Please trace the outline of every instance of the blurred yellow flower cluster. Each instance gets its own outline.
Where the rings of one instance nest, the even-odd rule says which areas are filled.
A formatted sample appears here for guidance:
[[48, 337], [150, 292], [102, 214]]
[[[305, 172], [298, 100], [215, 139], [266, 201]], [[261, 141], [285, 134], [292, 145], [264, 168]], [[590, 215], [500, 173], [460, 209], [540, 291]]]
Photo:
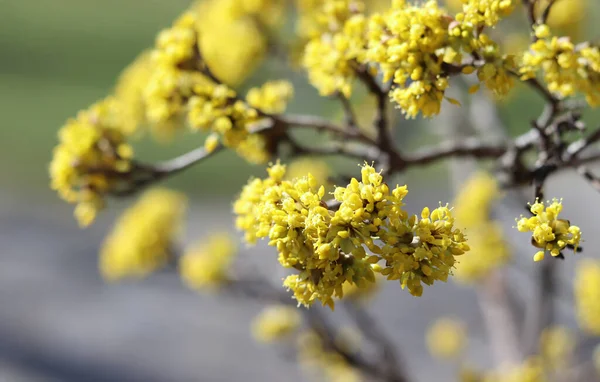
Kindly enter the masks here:
[[590, 259], [586, 259], [579, 262], [577, 266], [574, 281], [574, 291], [575, 307], [579, 325], [582, 329], [588, 333], [596, 335], [600, 335], [600, 261]]
[[478, 281], [488, 275], [490, 271], [501, 266], [510, 259], [511, 253], [503, 237], [503, 231], [500, 223], [491, 219], [492, 203], [501, 196], [497, 182], [494, 177], [484, 172], [474, 174], [462, 187], [454, 203], [455, 207], [454, 211], [456, 219], [458, 225], [465, 229], [468, 235], [470, 251], [460, 258], [454, 271], [454, 279], [460, 282], [469, 283]]
[[296, 307], [280, 305], [266, 307], [254, 320], [252, 324], [252, 334], [258, 341], [265, 342], [271, 342], [285, 338], [294, 332], [300, 327], [301, 321], [300, 313]]
[[233, 237], [226, 233], [217, 233], [204, 238], [186, 250], [179, 260], [179, 271], [182, 279], [189, 288], [197, 290], [203, 290], [217, 287], [227, 281], [230, 269], [237, 253], [237, 247]]
[[467, 332], [464, 324], [460, 321], [453, 318], [440, 318], [428, 329], [426, 337], [426, 342], [430, 353], [437, 358], [446, 359], [454, 359], [461, 355], [466, 346], [467, 338]]
[[558, 216], [562, 210], [562, 200], [554, 199], [545, 204], [538, 201], [529, 207], [533, 216], [529, 218], [521, 217], [517, 222], [517, 229], [521, 232], [532, 232], [532, 244], [536, 247], [542, 249], [533, 256], [535, 261], [542, 261], [546, 252], [550, 252], [551, 256], [559, 256], [562, 250], [570, 245], [575, 251], [579, 245], [581, 238], [581, 232], [579, 226], [571, 225], [570, 221], [563, 219], [558, 219]]
[[[373, 269], [391, 280], [397, 280], [415, 296], [421, 295], [423, 288], [421, 284], [432, 285], [435, 280], [446, 280], [457, 256], [468, 250], [464, 235], [453, 226], [454, 220], [448, 207], [443, 205], [432, 211], [424, 207], [420, 217], [410, 216], [402, 207], [407, 188], [398, 186], [392, 190], [384, 183], [382, 175], [366, 163], [362, 168], [360, 181], [354, 178], [346, 187], [336, 187], [333, 197], [340, 204], [337, 210], [330, 210], [324, 200], [325, 191], [323, 185], [319, 185], [311, 174], [291, 181], [284, 180], [286, 167], [278, 163], [268, 169], [269, 177], [265, 180], [253, 179], [244, 188], [234, 206], [237, 227], [245, 231], [246, 240], [252, 244], [259, 238], [268, 237], [270, 245], [277, 247], [281, 266], [296, 269], [299, 273], [288, 276], [283, 285], [292, 290], [299, 303], [310, 305], [317, 299], [333, 308], [333, 296], [342, 297], [345, 283], [355, 284], [361, 288], [374, 281]], [[385, 260], [385, 268], [376, 263]]]
[[100, 253], [100, 270], [103, 277], [111, 282], [128, 277], [143, 277], [165, 265], [174, 255], [174, 241], [181, 232], [185, 210], [187, 205], [185, 196], [177, 192], [164, 189], [154, 189], [143, 194], [138, 201], [125, 212], [116, 223], [112, 231], [106, 238]]

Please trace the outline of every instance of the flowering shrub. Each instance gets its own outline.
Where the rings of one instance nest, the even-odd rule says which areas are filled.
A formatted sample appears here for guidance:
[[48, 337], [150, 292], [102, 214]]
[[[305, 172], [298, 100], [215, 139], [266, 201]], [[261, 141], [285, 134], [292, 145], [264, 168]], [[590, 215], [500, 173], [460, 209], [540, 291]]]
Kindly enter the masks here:
[[[184, 283], [194, 290], [241, 294], [275, 304], [259, 316], [251, 328], [258, 339], [265, 342], [296, 340], [299, 360], [330, 380], [350, 381], [368, 378], [389, 381], [410, 380], [393, 344], [364, 306], [381, 286], [392, 281], [416, 297], [433, 292], [450, 278], [477, 288], [488, 324], [498, 367], [482, 372], [464, 362], [467, 326], [450, 318], [434, 323], [426, 341], [433, 354], [457, 362], [461, 381], [515, 381], [586, 380], [571, 361], [577, 341], [573, 332], [554, 324], [552, 312], [558, 282], [554, 271], [567, 250], [581, 252], [582, 231], [562, 215], [563, 204], [558, 195], [545, 203], [546, 180], [559, 171], [573, 169], [597, 189], [600, 181], [585, 165], [599, 157], [589, 150], [600, 138], [600, 130], [589, 131], [582, 119], [583, 111], [600, 106], [600, 46], [581, 37], [585, 0], [454, 0], [444, 4], [438, 1], [296, 0], [293, 12], [284, 0], [208, 0], [195, 3], [167, 28], [159, 32], [154, 45], [125, 69], [111, 95], [77, 114], [61, 128], [50, 167], [51, 187], [66, 201], [75, 205], [75, 217], [81, 226], [89, 226], [111, 197], [129, 195], [214, 157], [220, 151], [231, 150], [250, 163], [266, 165], [267, 176], [249, 179], [233, 203], [235, 225], [249, 245], [265, 239], [286, 272], [282, 287], [273, 288], [267, 281], [233, 272], [238, 247], [228, 234], [215, 234], [180, 253], [179, 240], [187, 202], [178, 192], [151, 188], [119, 219], [101, 251], [100, 270], [107, 280], [144, 276], [169, 265], [176, 266]], [[432, 118], [480, 98], [494, 111], [493, 99], [509, 96], [517, 86], [539, 94], [545, 105], [526, 133], [497, 143], [478, 136], [409, 152], [394, 140], [395, 119]], [[527, 191], [530, 215], [517, 218], [516, 230], [530, 233], [540, 285], [536, 305], [513, 307], [503, 269], [515, 257], [508, 242], [517, 232], [505, 232], [493, 217], [493, 207], [509, 189]], [[394, 176], [413, 168], [459, 156], [489, 164], [461, 187], [455, 201], [433, 208], [411, 205], [407, 185], [394, 184]], [[240, 87], [266, 59], [276, 59], [303, 73], [321, 96], [339, 100], [341, 121], [316, 116], [287, 113], [295, 89], [289, 80], [272, 79], [241, 94]], [[575, 306], [581, 328], [588, 334], [599, 334], [600, 265], [588, 258], [576, 269]], [[164, 142], [186, 130], [198, 134], [198, 148], [166, 162], [150, 164], [136, 158], [132, 140], [145, 134]], [[361, 168], [348, 176], [319, 162], [321, 156], [342, 156], [354, 160]], [[318, 303], [332, 309], [340, 304], [354, 321], [349, 331], [331, 323], [327, 312], [314, 305]], [[374, 101], [368, 124], [357, 114], [359, 99], [365, 95]], [[304, 129], [330, 135], [327, 139], [305, 144], [294, 132]], [[287, 18], [295, 18], [295, 36], [288, 45], [281, 42]], [[528, 43], [519, 44], [501, 32], [506, 24], [517, 30]], [[380, 348], [376, 355], [360, 350], [363, 340]], [[441, 131], [457, 122], [442, 116], [436, 120]], [[518, 307], [524, 310], [526, 324], [516, 321]], [[342, 334], [361, 334], [349, 340]], [[449, 94], [462, 94], [460, 101]]]

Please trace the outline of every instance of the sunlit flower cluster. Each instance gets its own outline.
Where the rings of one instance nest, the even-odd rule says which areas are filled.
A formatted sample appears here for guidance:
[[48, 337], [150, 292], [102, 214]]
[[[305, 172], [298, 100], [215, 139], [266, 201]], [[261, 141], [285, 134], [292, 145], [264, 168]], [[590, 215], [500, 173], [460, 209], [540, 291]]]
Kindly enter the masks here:
[[541, 249], [534, 256], [534, 261], [540, 261], [544, 259], [544, 255], [548, 252], [553, 256], [559, 256], [567, 246], [571, 246], [575, 251], [579, 245], [581, 238], [581, 232], [579, 227], [571, 224], [568, 220], [557, 218], [562, 210], [562, 201], [555, 199], [545, 204], [541, 202], [537, 201], [529, 207], [533, 217], [521, 217], [517, 222], [517, 229], [521, 232], [532, 232], [532, 244], [536, 247]]
[[575, 337], [571, 330], [562, 326], [553, 326], [545, 329], [542, 333], [540, 339], [540, 355], [545, 367], [552, 370], [558, 370], [565, 367], [569, 364], [569, 359], [575, 347]]
[[300, 327], [301, 321], [300, 313], [296, 307], [280, 305], [266, 307], [252, 322], [252, 334], [258, 341], [265, 342], [271, 342], [285, 338], [296, 331]]
[[491, 219], [491, 212], [492, 203], [498, 198], [500, 193], [497, 182], [491, 175], [482, 172], [474, 175], [462, 188], [455, 201], [455, 215], [458, 225], [466, 229], [468, 235], [470, 251], [460, 258], [456, 265], [453, 278], [458, 281], [468, 283], [480, 280], [489, 274], [494, 269], [501, 266], [510, 259], [511, 254], [503, 237], [503, 231], [500, 223]]
[[187, 203], [185, 196], [177, 192], [164, 189], [154, 189], [147, 192], [141, 196], [138, 202], [125, 211], [116, 223], [111, 233], [107, 236], [100, 253], [100, 272], [106, 280], [114, 281], [128, 277], [143, 277], [165, 265], [174, 256], [173, 249], [174, 243], [182, 229], [184, 215]]
[[[348, 97], [352, 91], [352, 84], [357, 75], [367, 75], [382, 74], [384, 83], [391, 81], [392, 87], [390, 97], [408, 117], [414, 117], [421, 113], [427, 117], [438, 114], [452, 75], [472, 73], [477, 70], [479, 80], [495, 93], [504, 96], [512, 87], [513, 81], [508, 72], [515, 69], [514, 57], [501, 54], [496, 43], [480, 30], [485, 26], [493, 26], [512, 11], [515, 3], [511, 0], [464, 1], [463, 10], [453, 18], [435, 1], [416, 3], [395, 0], [389, 10], [367, 16], [363, 13], [354, 13], [345, 20], [343, 26], [316, 36], [306, 45], [303, 62], [312, 84], [317, 87], [322, 95], [329, 95], [340, 92]], [[464, 65], [463, 60], [469, 58], [473, 65]]]
[[[296, 269], [299, 273], [288, 276], [283, 285], [292, 290], [299, 303], [310, 305], [316, 300], [333, 307], [333, 297], [343, 297], [343, 284], [349, 282], [362, 287], [374, 281], [373, 269], [391, 280], [397, 280], [414, 295], [419, 296], [423, 290], [422, 284], [431, 285], [436, 280], [446, 280], [455, 262], [455, 257], [464, 253], [468, 248], [464, 235], [453, 226], [454, 220], [448, 207], [443, 205], [432, 211], [424, 207], [420, 218], [408, 214], [402, 207], [407, 188], [398, 186], [392, 190], [383, 182], [383, 177], [368, 165], [362, 166], [362, 180], [353, 179], [346, 187], [335, 187], [334, 200], [340, 203], [338, 210], [330, 210], [324, 200], [325, 190], [311, 174], [291, 181], [284, 180], [285, 169], [283, 165], [277, 164], [268, 168], [269, 176], [266, 180], [253, 179], [244, 188], [240, 197], [234, 204], [234, 211], [238, 216], [236, 222], [237, 227], [245, 231], [246, 240], [252, 244], [259, 238], [268, 237], [270, 245], [278, 247], [279, 261], [284, 267]], [[385, 266], [377, 264], [383, 259]]]
[[596, 335], [600, 335], [600, 263], [596, 260], [586, 259], [579, 262], [576, 268], [576, 272], [574, 282], [574, 293], [575, 305], [579, 326], [588, 333]]
[[75, 211], [75, 216], [81, 226], [87, 226], [94, 220], [97, 213], [104, 205], [103, 195], [112, 189], [130, 169], [133, 150], [127, 141], [127, 133], [131, 131], [130, 127], [124, 122], [124, 117], [117, 101], [113, 98], [108, 98], [93, 105], [89, 109], [82, 111], [74, 118], [69, 120], [58, 133], [59, 143], [55, 148], [50, 166], [51, 187], [58, 192], [61, 198], [68, 202], [77, 204]]
[[228, 280], [228, 276], [233, 262], [237, 253], [237, 246], [232, 237], [226, 233], [218, 233], [205, 238], [192, 246], [183, 254], [179, 260], [179, 271], [182, 279], [189, 288], [197, 290], [203, 290], [217, 287]]
[[575, 45], [570, 38], [554, 36], [547, 25], [540, 25], [535, 28], [535, 33], [538, 38], [530, 47], [529, 51], [525, 52], [522, 59], [523, 63], [521, 70], [523, 79], [533, 78], [538, 74], [542, 75], [550, 91], [562, 97], [570, 97], [579, 93], [584, 95], [589, 105], [595, 107], [600, 106], [600, 48], [587, 43]]

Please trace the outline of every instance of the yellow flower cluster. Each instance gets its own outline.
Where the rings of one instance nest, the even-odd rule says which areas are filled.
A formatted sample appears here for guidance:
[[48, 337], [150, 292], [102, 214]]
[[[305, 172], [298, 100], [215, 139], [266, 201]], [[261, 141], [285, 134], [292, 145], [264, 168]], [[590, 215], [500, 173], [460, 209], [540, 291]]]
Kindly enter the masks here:
[[562, 201], [553, 198], [552, 202], [548, 201], [546, 205], [536, 200], [534, 204], [530, 206], [530, 210], [533, 215], [531, 218], [521, 217], [517, 222], [517, 229], [521, 232], [532, 232], [532, 245], [541, 249], [534, 256], [535, 261], [542, 261], [546, 252], [550, 252], [551, 256], [556, 256], [560, 255], [562, 250], [568, 245], [572, 246], [576, 251], [581, 239], [581, 232], [578, 226], [571, 225], [569, 220], [557, 219], [562, 209]]
[[519, 365], [501, 371], [489, 373], [483, 378], [483, 382], [504, 382], [508, 381], [513, 382], [548, 382], [550, 381], [546, 375], [543, 365], [539, 357], [529, 357], [526, 361]]
[[233, 86], [240, 84], [258, 67], [263, 59], [267, 50], [268, 42], [265, 32], [282, 24], [285, 7], [285, 0], [209, 0], [200, 2], [192, 9], [198, 20], [197, 27], [199, 34], [199, 47], [206, 63], [213, 71], [215, 75], [228, 85]]
[[298, 19], [296, 29], [298, 34], [301, 38], [308, 39], [320, 38], [329, 34], [334, 33], [342, 29], [344, 24], [352, 15], [362, 13], [365, 8], [364, 2], [360, 0], [296, 0], [296, 5], [298, 12]]
[[285, 338], [294, 332], [300, 327], [301, 319], [299, 311], [293, 307], [281, 305], [266, 307], [254, 320], [252, 324], [252, 333], [256, 340], [263, 342], [271, 342]]
[[428, 330], [426, 336], [426, 342], [430, 353], [437, 358], [446, 359], [452, 359], [458, 357], [462, 352], [466, 346], [467, 334], [465, 326], [462, 322], [452, 318], [440, 318]]
[[585, 26], [585, 17], [587, 13], [586, 9], [590, 5], [588, 0], [539, 0], [535, 2], [535, 9], [537, 16], [547, 8], [550, 4], [552, 7], [548, 17], [547, 24], [550, 28], [560, 31], [562, 35], [567, 35], [576, 40], [579, 38]]
[[489, 272], [507, 262], [512, 256], [503, 237], [503, 231], [500, 223], [490, 219], [492, 203], [498, 198], [500, 193], [497, 182], [494, 177], [485, 172], [481, 172], [474, 175], [462, 188], [454, 203], [454, 210], [457, 224], [466, 229], [468, 233], [470, 251], [460, 258], [455, 266], [454, 279], [460, 282], [469, 283], [478, 281], [487, 276]]
[[[331, 169], [324, 161], [308, 157], [306, 158], [301, 158], [293, 161], [286, 167], [286, 180], [291, 180], [302, 177], [309, 173], [314, 177], [317, 184], [321, 184], [326, 185], [330, 183], [329, 178], [331, 174]], [[327, 186], [325, 186], [326, 190]]]
[[352, 93], [352, 83], [355, 77], [358, 62], [364, 61], [364, 31], [366, 24], [365, 16], [360, 13], [349, 18], [344, 24], [340, 32], [330, 35], [313, 38], [305, 47], [303, 58], [303, 65], [308, 72], [310, 82], [318, 89], [321, 95], [326, 96], [339, 92], [348, 98]]
[[62, 199], [70, 203], [76, 203], [75, 216], [81, 226], [87, 226], [94, 220], [98, 210], [104, 206], [103, 194], [111, 190], [130, 169], [133, 150], [126, 140], [126, 133], [131, 131], [128, 125], [123, 123], [124, 117], [117, 101], [113, 98], [108, 98], [93, 105], [89, 109], [82, 111], [74, 118], [69, 120], [58, 132], [59, 144], [54, 148], [53, 157], [50, 166], [51, 188], [57, 191]]
[[553, 36], [547, 25], [538, 25], [535, 30], [538, 40], [531, 45], [529, 51], [524, 54], [522, 60], [521, 74], [523, 79], [534, 78], [537, 74], [541, 73], [550, 91], [562, 97], [569, 97], [580, 93], [584, 95], [589, 105], [593, 107], [600, 106], [600, 49], [596, 46], [585, 44], [576, 45], [567, 37], [561, 37]]
[[222, 233], [213, 235], [202, 240], [187, 250], [179, 260], [179, 272], [184, 283], [192, 289], [201, 290], [217, 287], [228, 280], [228, 273], [232, 263], [237, 253], [237, 246], [231, 236], [226, 233]]
[[180, 193], [164, 189], [155, 189], [146, 192], [140, 197], [139, 201], [124, 212], [115, 225], [112, 231], [106, 238], [100, 253], [99, 265], [102, 276], [109, 281], [114, 281], [128, 277], [143, 277], [165, 265], [173, 257], [172, 246], [174, 241], [181, 231], [185, 211], [187, 203], [185, 197]]
[[588, 333], [596, 335], [600, 335], [600, 263], [596, 260], [587, 259], [582, 261], [577, 265], [574, 283], [574, 291], [575, 305], [579, 326]]
[[[269, 177], [265, 180], [253, 179], [244, 188], [234, 206], [237, 227], [245, 231], [246, 240], [253, 244], [258, 238], [269, 237], [269, 244], [278, 248], [280, 265], [300, 271], [285, 278], [284, 286], [292, 290], [299, 303], [310, 306], [317, 299], [333, 308], [333, 297], [343, 297], [343, 284], [347, 282], [363, 287], [374, 281], [373, 269], [393, 280], [397, 280], [415, 296], [421, 295], [423, 288], [421, 284], [431, 285], [436, 280], [446, 280], [458, 255], [463, 254], [468, 248], [464, 235], [452, 225], [454, 221], [448, 207], [442, 206], [432, 211], [424, 207], [420, 218], [410, 215], [403, 208], [403, 199], [408, 192], [406, 186], [390, 189], [373, 167], [365, 164], [361, 171], [361, 181], [354, 178], [346, 187], [336, 187], [333, 198], [341, 204], [336, 211], [331, 211], [323, 199], [325, 192], [323, 185], [318, 185], [311, 174], [291, 181], [285, 181], [285, 167], [277, 163], [268, 169]], [[381, 260], [385, 260], [385, 268], [377, 264]]]
[[[266, 144], [262, 136], [250, 134], [251, 127], [264, 117], [264, 113], [282, 113], [293, 94], [292, 84], [285, 81], [268, 82], [261, 87], [250, 90], [246, 101], [240, 99], [234, 90], [224, 83], [215, 83], [205, 72], [220, 65], [212, 66], [198, 42], [201, 35], [200, 26], [205, 16], [189, 11], [178, 19], [171, 28], [163, 30], [158, 36], [155, 48], [152, 52], [154, 71], [144, 91], [148, 120], [158, 127], [163, 126], [163, 136], [173, 132], [173, 126], [183, 126], [181, 119], [186, 118], [193, 130], [209, 131], [213, 133], [207, 140], [206, 145], [207, 149], [214, 148], [219, 140], [227, 147], [234, 149], [247, 160], [258, 163], [267, 161], [270, 155], [265, 148]], [[234, 65], [244, 66], [238, 59]], [[211, 38], [216, 38], [216, 33], [210, 32]], [[237, 41], [232, 46], [238, 46], [242, 43]]]
[[358, 382], [364, 380], [359, 371], [354, 368], [339, 354], [326, 349], [322, 340], [317, 333], [311, 332], [305, 332], [298, 336], [298, 356], [300, 364], [312, 371], [320, 372], [326, 381], [333, 382]]
[[482, 27], [495, 25], [501, 17], [508, 15], [514, 7], [513, 0], [470, 0], [463, 3], [463, 11], [453, 18], [433, 0], [417, 4], [402, 0], [396, 0], [387, 11], [366, 16], [362, 13], [351, 14], [341, 26], [332, 31], [315, 36], [305, 47], [303, 62], [312, 84], [317, 87], [322, 95], [330, 95], [336, 92], [349, 96], [352, 91], [352, 83], [358, 71], [368, 68], [370, 76], [382, 72], [384, 82], [392, 81], [391, 97], [407, 117], [415, 117], [420, 113], [427, 117], [438, 114], [448, 86], [448, 77], [461, 73], [463, 56], [469, 53], [478, 66], [464, 66], [464, 73], [468, 74], [477, 70], [479, 80], [495, 93], [504, 96], [512, 87], [513, 81], [508, 72], [515, 68], [514, 57], [501, 55], [497, 45], [488, 35], [481, 33]]

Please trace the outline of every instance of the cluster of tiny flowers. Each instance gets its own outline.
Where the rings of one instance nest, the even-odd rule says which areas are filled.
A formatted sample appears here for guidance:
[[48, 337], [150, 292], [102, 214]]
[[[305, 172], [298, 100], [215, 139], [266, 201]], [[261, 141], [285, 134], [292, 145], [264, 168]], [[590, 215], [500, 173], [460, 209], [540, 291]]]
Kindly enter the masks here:
[[579, 326], [588, 333], [595, 335], [600, 335], [600, 262], [591, 259], [587, 259], [580, 262], [576, 269], [574, 284], [574, 291], [575, 305]]
[[[495, 25], [501, 17], [510, 13], [514, 7], [513, 0], [491, 0], [469, 1], [464, 3], [462, 12], [453, 18], [433, 0], [419, 4], [398, 0], [386, 11], [367, 16], [359, 11], [360, 7], [354, 8], [355, 13], [349, 13], [342, 26], [313, 37], [305, 47], [303, 63], [308, 72], [312, 84], [325, 96], [340, 92], [348, 97], [352, 91], [352, 84], [358, 70], [368, 70], [369, 76], [381, 72], [384, 82], [392, 81], [390, 97], [408, 117], [415, 117], [420, 113], [427, 117], [438, 114], [448, 86], [449, 76], [462, 73], [469, 74], [477, 70], [479, 80], [495, 93], [504, 96], [512, 87], [513, 81], [509, 75], [510, 70], [515, 70], [514, 57], [501, 55], [497, 44], [487, 35], [481, 32], [483, 27]], [[478, 64], [463, 66], [463, 58], [467, 53], [473, 61], [476, 56]]]
[[470, 251], [460, 258], [456, 265], [454, 273], [454, 280], [466, 283], [471, 283], [483, 279], [491, 271], [507, 262], [511, 256], [508, 246], [503, 237], [503, 231], [499, 222], [490, 219], [492, 203], [498, 198], [500, 193], [497, 182], [493, 176], [483, 172], [474, 175], [462, 188], [454, 203], [454, 210], [457, 224], [466, 230], [468, 234]]
[[182, 230], [183, 220], [186, 207], [186, 198], [180, 193], [164, 189], [155, 189], [146, 192], [140, 197], [139, 201], [132, 206], [119, 218], [110, 234], [106, 238], [100, 253], [100, 272], [106, 280], [114, 281], [128, 277], [143, 277], [162, 267], [173, 257], [173, 243]]
[[[269, 157], [263, 137], [250, 132], [252, 125], [257, 123], [267, 113], [279, 113], [284, 111], [287, 103], [293, 94], [293, 89], [290, 83], [285, 81], [268, 82], [261, 87], [250, 90], [246, 101], [240, 99], [234, 90], [224, 83], [216, 83], [204, 74], [208, 68], [213, 69], [198, 41], [201, 37], [199, 27], [202, 23], [202, 17], [196, 13], [189, 11], [177, 20], [172, 27], [161, 32], [157, 39], [155, 48], [152, 52], [154, 71], [145, 90], [145, 100], [147, 107], [147, 117], [155, 126], [165, 126], [164, 130], [171, 131], [173, 126], [183, 126], [181, 119], [186, 117], [191, 129], [212, 132], [205, 144], [208, 150], [214, 149], [220, 140], [226, 147], [234, 149], [244, 158], [255, 163], [265, 162]], [[236, 42], [235, 47], [241, 43]]]
[[[314, 37], [305, 46], [302, 63], [308, 73], [310, 82], [319, 90], [320, 94], [326, 96], [339, 92], [348, 97], [352, 94], [352, 83], [355, 77], [358, 62], [364, 61], [364, 32], [366, 24], [366, 19], [363, 13], [354, 14], [347, 12], [348, 18], [338, 31]], [[351, 3], [344, 5], [351, 7]]]
[[[269, 237], [269, 244], [278, 248], [280, 265], [300, 271], [285, 278], [284, 286], [292, 290], [299, 303], [309, 306], [316, 300], [333, 307], [333, 297], [343, 297], [343, 283], [352, 283], [362, 287], [374, 281], [374, 270], [393, 280], [397, 280], [414, 295], [419, 296], [423, 290], [422, 284], [431, 285], [436, 280], [446, 280], [455, 262], [455, 257], [464, 253], [468, 248], [464, 235], [452, 225], [454, 221], [448, 206], [442, 206], [432, 211], [424, 207], [421, 217], [411, 216], [403, 209], [403, 200], [408, 191], [405, 185], [391, 190], [372, 166], [364, 165], [361, 170], [362, 180], [353, 179], [346, 187], [336, 187], [333, 194], [340, 207], [332, 212], [323, 199], [326, 190], [310, 175], [290, 181], [285, 180], [285, 167], [277, 163], [268, 169], [269, 177], [265, 180], [253, 179], [244, 188], [234, 206], [237, 227], [245, 231], [246, 240], [253, 244], [258, 238]], [[384, 266], [378, 265], [383, 260]]]
[[463, 351], [466, 345], [467, 335], [466, 329], [464, 325], [461, 321], [451, 318], [441, 318], [434, 322], [434, 323], [428, 330], [426, 336], [426, 343], [430, 353], [437, 358], [446, 359], [450, 359], [457, 358]]
[[541, 249], [534, 256], [535, 261], [542, 261], [546, 252], [548, 252], [553, 256], [559, 256], [564, 249], [569, 245], [576, 251], [581, 239], [581, 232], [578, 226], [571, 225], [569, 220], [557, 219], [562, 209], [562, 201], [554, 199], [545, 204], [538, 201], [529, 207], [533, 216], [528, 218], [522, 216], [517, 222], [517, 229], [521, 232], [532, 232], [532, 245]]
[[61, 198], [70, 203], [76, 203], [75, 216], [81, 226], [87, 226], [94, 220], [98, 210], [104, 206], [103, 195], [112, 189], [119, 180], [121, 176], [130, 170], [133, 150], [126, 140], [127, 133], [131, 131], [123, 122], [124, 118], [118, 103], [114, 98], [108, 98], [93, 105], [89, 109], [82, 111], [74, 118], [69, 120], [58, 132], [59, 144], [55, 147], [50, 167], [51, 187], [58, 192]]
[[298, 354], [299, 362], [307, 371], [317, 373], [328, 382], [357, 382], [365, 380], [359, 371], [354, 368], [338, 353], [328, 350], [325, 346], [320, 336], [316, 333], [310, 331], [302, 333], [298, 336]]
[[352, 15], [363, 12], [365, 8], [364, 1], [360, 0], [296, 0], [296, 5], [298, 13], [298, 19], [296, 29], [297, 34], [302, 38], [308, 40], [316, 38], [318, 39], [341, 30], [344, 24]]
[[301, 321], [301, 317], [299, 312], [295, 307], [280, 305], [266, 307], [252, 322], [252, 333], [256, 340], [263, 342], [271, 342], [289, 337], [292, 334], [300, 327]]
[[541, 73], [550, 91], [564, 97], [569, 97], [580, 93], [584, 95], [589, 105], [593, 107], [600, 106], [600, 48], [587, 43], [575, 45], [570, 38], [553, 36], [547, 25], [538, 25], [535, 30], [537, 40], [530, 47], [529, 51], [524, 54], [522, 60], [521, 74], [523, 79], [534, 78], [537, 74]]
[[179, 272], [184, 283], [190, 288], [198, 291], [212, 288], [216, 288], [228, 280], [229, 271], [237, 253], [237, 246], [231, 236], [226, 233], [212, 235], [200, 241], [186, 250], [179, 260]]

